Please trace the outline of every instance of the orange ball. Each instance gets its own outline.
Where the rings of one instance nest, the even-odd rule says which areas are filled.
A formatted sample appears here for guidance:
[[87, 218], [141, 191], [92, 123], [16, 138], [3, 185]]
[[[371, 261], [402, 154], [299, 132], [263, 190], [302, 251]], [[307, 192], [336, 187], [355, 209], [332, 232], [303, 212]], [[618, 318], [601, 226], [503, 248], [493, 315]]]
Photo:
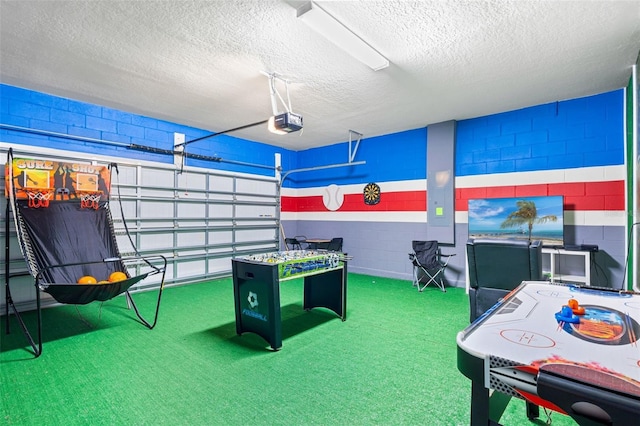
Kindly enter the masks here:
[[87, 285], [96, 284], [97, 282], [96, 278], [95, 278], [92, 276], [83, 276], [79, 278], [77, 282], [79, 284], [83, 284]]
[[122, 272], [118, 271], [111, 273], [109, 277], [109, 282], [116, 282], [125, 280], [128, 278], [126, 274]]

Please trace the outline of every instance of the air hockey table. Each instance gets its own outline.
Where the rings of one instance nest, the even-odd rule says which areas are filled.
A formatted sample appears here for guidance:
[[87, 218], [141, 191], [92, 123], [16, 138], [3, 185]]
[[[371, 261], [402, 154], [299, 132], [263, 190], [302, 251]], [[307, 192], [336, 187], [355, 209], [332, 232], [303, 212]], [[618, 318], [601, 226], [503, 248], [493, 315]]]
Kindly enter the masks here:
[[[530, 281], [526, 281], [457, 335], [457, 363], [459, 371], [471, 380], [471, 425], [496, 425], [510, 397], [524, 398], [529, 406], [537, 410], [526, 410], [530, 419], [538, 416], [538, 406], [569, 415], [580, 425], [612, 424], [617, 425], [635, 425], [640, 423], [640, 293]], [[567, 305], [576, 308], [567, 310]]]
[[303, 300], [303, 310], [309, 310], [320, 307], [326, 308], [334, 312], [345, 322], [346, 319], [347, 283], [347, 263], [342, 253], [310, 250], [293, 250], [244, 256], [232, 259], [232, 269], [234, 293], [236, 332], [240, 335], [248, 331], [257, 334], [267, 341], [273, 350], [279, 350], [282, 346], [280, 294], [280, 283], [293, 279], [304, 278]]

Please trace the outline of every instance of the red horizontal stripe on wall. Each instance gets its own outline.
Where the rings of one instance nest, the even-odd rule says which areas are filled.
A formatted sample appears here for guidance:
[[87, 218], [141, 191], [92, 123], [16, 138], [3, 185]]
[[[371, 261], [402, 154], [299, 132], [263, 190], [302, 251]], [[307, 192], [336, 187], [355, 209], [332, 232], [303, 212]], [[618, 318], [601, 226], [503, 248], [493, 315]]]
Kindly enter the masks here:
[[567, 183], [545, 184], [495, 187], [487, 188], [461, 188], [456, 190], [456, 211], [468, 211], [468, 199], [485, 198], [518, 197], [556, 195], [564, 195], [565, 210], [577, 210], [581, 211], [600, 210], [625, 210], [624, 181], [618, 181]]
[[281, 210], [288, 212], [322, 211], [328, 210], [324, 207], [322, 196], [293, 197], [285, 196], [281, 196]]
[[380, 198], [380, 203], [373, 205], [369, 205], [365, 204], [363, 194], [346, 194], [344, 198], [344, 203], [338, 211], [426, 211], [426, 191], [408, 191], [404, 192], [382, 192]]
[[[337, 211], [343, 212], [391, 211], [426, 211], [426, 191], [404, 191], [402, 192], [383, 192], [380, 197], [380, 202], [375, 205], [369, 205], [365, 204], [363, 194], [345, 194], [343, 204]], [[281, 210], [284, 212], [324, 212], [329, 211], [324, 205], [322, 196], [309, 196], [299, 197], [281, 196]]]
[[[456, 189], [456, 198], [455, 205], [456, 211], [468, 211], [468, 199], [560, 195], [564, 196], [565, 210], [591, 211], [596, 210], [625, 210], [624, 180], [617, 181], [523, 185], [510, 185], [495, 187], [461, 188]], [[382, 192], [378, 205], [365, 205], [362, 194], [345, 194], [342, 206], [336, 211], [345, 212], [390, 211], [426, 211], [427, 201], [426, 191]], [[300, 197], [282, 196], [281, 203], [283, 212], [324, 212], [328, 211], [324, 205], [322, 196], [308, 196]]]

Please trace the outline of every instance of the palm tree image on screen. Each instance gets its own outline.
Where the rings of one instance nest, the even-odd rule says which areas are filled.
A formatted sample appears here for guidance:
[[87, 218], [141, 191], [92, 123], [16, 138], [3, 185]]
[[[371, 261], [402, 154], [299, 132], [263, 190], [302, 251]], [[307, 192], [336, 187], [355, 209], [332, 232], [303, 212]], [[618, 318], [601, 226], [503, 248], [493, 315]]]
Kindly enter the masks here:
[[518, 210], [510, 213], [500, 226], [502, 229], [509, 228], [520, 227], [526, 225], [528, 226], [528, 238], [530, 241], [534, 224], [541, 224], [549, 222], [556, 222], [558, 219], [556, 215], [549, 215], [538, 217], [537, 209], [535, 202], [527, 200], [521, 200], [516, 202]]

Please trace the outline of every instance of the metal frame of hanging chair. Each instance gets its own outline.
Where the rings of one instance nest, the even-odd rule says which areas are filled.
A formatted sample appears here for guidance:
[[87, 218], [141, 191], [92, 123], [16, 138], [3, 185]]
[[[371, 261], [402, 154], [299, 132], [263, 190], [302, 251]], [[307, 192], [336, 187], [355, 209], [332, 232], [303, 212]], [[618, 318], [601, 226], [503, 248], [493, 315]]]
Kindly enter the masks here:
[[[20, 207], [16, 198], [12, 169], [13, 152], [10, 148], [5, 167], [9, 168], [5, 175], [10, 180], [7, 184], [8, 192], [5, 222], [5, 245], [6, 333], [10, 334], [10, 308], [37, 358], [42, 352], [42, 311], [40, 291], [48, 292], [57, 302], [65, 304], [86, 304], [95, 301], [106, 301], [124, 293], [129, 307], [133, 307], [138, 320], [149, 329], [153, 329], [157, 323], [159, 310], [165, 279], [167, 260], [161, 255], [141, 256], [134, 245], [135, 256], [120, 256], [115, 238], [115, 233], [107, 199], [100, 208], [106, 209], [102, 217], [108, 230], [107, 236], [110, 240], [106, 246], [110, 247], [116, 256], [110, 256], [103, 259], [45, 265], [39, 264], [38, 259], [42, 260], [41, 256], [37, 256], [31, 251], [37, 248], [33, 239], [25, 228], [24, 218], [19, 208], [34, 208], [24, 206]], [[12, 298], [10, 287], [10, 278], [29, 274], [33, 276], [36, 289], [37, 339], [34, 338]], [[56, 269], [95, 267], [97, 264], [102, 268], [124, 271], [127, 278], [123, 280], [106, 284], [80, 285], [74, 282], [51, 282]], [[129, 290], [134, 285], [148, 277], [161, 273], [160, 283], [153, 321], [146, 320], [141, 314]], [[12, 212], [13, 214], [19, 245], [28, 267], [29, 273], [10, 274], [10, 228], [9, 219]], [[148, 270], [131, 277], [127, 265], [136, 267], [145, 264]], [[125, 224], [125, 229], [133, 245], [133, 243]], [[78, 198], [74, 203], [81, 203]], [[61, 202], [68, 203], [72, 201], [68, 200]]]

